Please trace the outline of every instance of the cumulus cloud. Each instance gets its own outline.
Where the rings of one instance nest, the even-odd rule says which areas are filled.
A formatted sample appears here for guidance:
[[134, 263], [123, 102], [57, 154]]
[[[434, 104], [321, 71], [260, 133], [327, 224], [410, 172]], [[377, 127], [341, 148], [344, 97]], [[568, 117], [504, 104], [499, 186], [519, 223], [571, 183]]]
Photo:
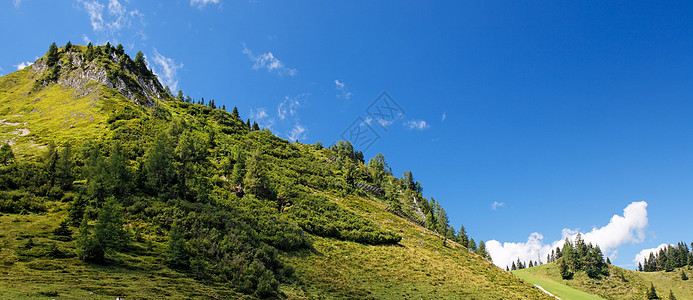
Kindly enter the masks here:
[[183, 67], [183, 63], [177, 63], [172, 59], [166, 57], [162, 55], [154, 48], [154, 56], [153, 61], [157, 68], [153, 68], [156, 74], [163, 82], [166, 85], [173, 91], [177, 90], [178, 79], [177, 74], [177, 70]]
[[213, 3], [211, 4], [216, 4], [220, 3], [220, 0], [191, 0], [190, 2], [190, 6], [196, 7], [201, 9], [205, 7], [208, 4]]
[[19, 64], [15, 65], [17, 69], [17, 70], [21, 70], [28, 66], [29, 66], [33, 63], [27, 61], [25, 62], [20, 62]]
[[[636, 265], [643, 262], [645, 258], [648, 258], [650, 253], [657, 253], [662, 249], [666, 248], [671, 244], [662, 244], [657, 247], [654, 248], [644, 249], [634, 256], [633, 263]], [[676, 246], [672, 244], [671, 245], [672, 246]]]
[[306, 133], [305, 135], [307, 129], [301, 125], [297, 123], [295, 125], [290, 132], [288, 136], [289, 141], [295, 141], [303, 139], [307, 138], [306, 137]]
[[411, 120], [405, 123], [405, 124], [409, 129], [413, 129], [422, 130], [429, 128], [430, 126], [426, 121], [422, 120]]
[[504, 207], [505, 203], [504, 202], [500, 202], [494, 201], [491, 206], [492, 209], [495, 210], [500, 207]]
[[286, 67], [281, 61], [274, 56], [272, 52], [268, 52], [260, 55], [255, 55], [252, 51], [247, 48], [245, 44], [241, 44], [243, 45], [243, 49], [242, 53], [248, 56], [249, 59], [254, 62], [253, 66], [252, 68], [256, 70], [265, 68], [269, 72], [275, 72], [281, 76], [286, 75], [295, 76], [298, 70]]
[[351, 96], [351, 92], [347, 89], [344, 83], [339, 81], [340, 80], [334, 80], [337, 92], [337, 97], [339, 98], [343, 98], [347, 100], [349, 100]]
[[[611, 218], [608, 224], [600, 228], [594, 228], [590, 231], [585, 233], [581, 233], [584, 240], [589, 243], [599, 245], [603, 252], [614, 256], [618, 247], [626, 243], [641, 243], [644, 239], [644, 230], [647, 226], [648, 222], [647, 213], [647, 203], [643, 201], [630, 203], [623, 211], [623, 216], [615, 215]], [[503, 269], [519, 258], [522, 261], [536, 260], [545, 262], [548, 254], [554, 249], [563, 245], [565, 238], [574, 239], [579, 232], [578, 230], [566, 229], [562, 229], [562, 239], [551, 243], [543, 243], [543, 234], [537, 233], [532, 233], [526, 242], [516, 243], [506, 242], [501, 244], [499, 241], [493, 240], [487, 242], [486, 246], [495, 264]]]

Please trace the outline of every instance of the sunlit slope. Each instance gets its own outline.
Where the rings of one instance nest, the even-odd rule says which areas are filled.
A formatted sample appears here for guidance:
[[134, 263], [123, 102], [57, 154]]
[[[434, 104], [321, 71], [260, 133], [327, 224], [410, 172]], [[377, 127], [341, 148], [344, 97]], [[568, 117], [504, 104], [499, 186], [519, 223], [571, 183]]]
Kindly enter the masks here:
[[673, 272], [638, 272], [610, 266], [611, 275], [601, 279], [590, 279], [582, 272], [578, 272], [572, 280], [562, 280], [556, 263], [550, 263], [531, 268], [513, 271], [513, 274], [527, 281], [541, 286], [548, 291], [563, 299], [644, 299], [645, 294], [651, 283], [655, 286], [656, 291], [661, 298], [667, 299], [670, 289], [678, 299], [693, 299], [693, 282], [681, 280], [680, 274], [681, 270], [677, 270]]

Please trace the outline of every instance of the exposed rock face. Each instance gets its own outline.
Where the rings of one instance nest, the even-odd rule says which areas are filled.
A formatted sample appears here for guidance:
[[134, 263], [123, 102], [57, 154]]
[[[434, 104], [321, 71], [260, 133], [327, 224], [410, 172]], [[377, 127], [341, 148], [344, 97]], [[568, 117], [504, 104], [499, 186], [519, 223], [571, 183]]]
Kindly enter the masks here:
[[[56, 83], [61, 85], [77, 89], [80, 97], [94, 92], [95, 87], [90, 87], [87, 83], [91, 80], [101, 83], [109, 87], [117, 90], [124, 96], [137, 104], [149, 107], [153, 106], [156, 99], [163, 100], [164, 89], [158, 80], [136, 75], [125, 67], [122, 68], [127, 74], [135, 78], [135, 81], [131, 80], [124, 80], [123, 75], [117, 75], [114, 79], [109, 79], [108, 71], [99, 60], [85, 61], [83, 55], [78, 52], [61, 53], [61, 55], [68, 57], [68, 64], [63, 60], [59, 60], [60, 74]], [[46, 64], [43, 59], [39, 59], [32, 66], [33, 70], [41, 73], [46, 71]], [[109, 59], [117, 65], [120, 58], [116, 53], [111, 53]]]

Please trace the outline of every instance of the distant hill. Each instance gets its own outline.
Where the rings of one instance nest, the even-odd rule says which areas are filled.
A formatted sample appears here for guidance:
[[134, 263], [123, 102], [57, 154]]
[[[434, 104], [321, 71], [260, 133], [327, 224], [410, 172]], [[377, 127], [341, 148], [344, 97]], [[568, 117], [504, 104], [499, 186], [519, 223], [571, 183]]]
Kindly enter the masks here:
[[583, 272], [577, 272], [572, 280], [562, 280], [557, 263], [553, 262], [530, 268], [512, 271], [512, 273], [530, 283], [538, 285], [562, 299], [646, 299], [645, 295], [652, 283], [660, 299], [667, 299], [671, 290], [677, 299], [693, 299], [693, 280], [681, 280], [681, 271], [692, 273], [688, 268], [680, 269], [670, 272], [640, 272], [623, 269], [612, 265], [609, 266], [610, 275], [600, 279], [591, 279]]
[[212, 101], [194, 100], [163, 87], [147, 67], [141, 52], [132, 60], [120, 46], [51, 46], [47, 54], [22, 70], [0, 77], [0, 161], [0, 299], [111, 299], [119, 295], [131, 299], [190, 298], [393, 299], [551, 299], [547, 294], [487, 261], [483, 243], [474, 251], [475, 243], [448, 226], [444, 211], [437, 202], [422, 197], [420, 184], [408, 173], [400, 179], [390, 174], [383, 155], [367, 162], [347, 141], [329, 147], [288, 142], [240, 117], [236, 108], [229, 112]]

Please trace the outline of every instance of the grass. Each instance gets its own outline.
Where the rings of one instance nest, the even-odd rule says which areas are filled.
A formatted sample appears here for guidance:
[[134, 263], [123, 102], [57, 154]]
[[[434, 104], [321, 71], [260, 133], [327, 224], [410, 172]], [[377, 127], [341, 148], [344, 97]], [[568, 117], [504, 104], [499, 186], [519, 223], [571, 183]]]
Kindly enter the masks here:
[[516, 278], [458, 244], [448, 241], [445, 247], [437, 235], [427, 230], [386, 211], [379, 203], [355, 196], [348, 196], [344, 198], [332, 197], [339, 204], [375, 222], [387, 230], [393, 230], [404, 238], [397, 246], [373, 246], [316, 237], [313, 250], [284, 255], [285, 260], [296, 268], [296, 272], [304, 283], [285, 288], [284, 291], [289, 295], [297, 290], [304, 290], [303, 294], [292, 294], [295, 296], [312, 298], [327, 294], [334, 298], [404, 299], [408, 298], [451, 299], [550, 299], [546, 294], [531, 285]]
[[[610, 266], [611, 275], [598, 280], [589, 278], [582, 272], [578, 272], [572, 280], [561, 280], [557, 266], [553, 263], [531, 268], [513, 271], [513, 274], [527, 281], [541, 286], [548, 291], [563, 299], [643, 299], [646, 291], [652, 282], [655, 287], [659, 296], [665, 299], [669, 294], [670, 289], [678, 299], [693, 299], [693, 280], [684, 281], [680, 279], [681, 269], [671, 272], [638, 272], [624, 269], [614, 266]], [[686, 270], [688, 275], [692, 271]], [[583, 292], [582, 296], [577, 292]]]
[[4, 214], [0, 216], [0, 299], [112, 299], [118, 295], [131, 299], [188, 298], [192, 297], [229, 299], [243, 296], [233, 293], [227, 286], [194, 280], [187, 274], [170, 269], [164, 265], [156, 251], [161, 251], [162, 246], [153, 241], [149, 243], [136, 243], [130, 252], [113, 257], [115, 264], [104, 266], [83, 263], [74, 256], [69, 258], [31, 257], [22, 255], [16, 251], [30, 239], [39, 247], [57, 243], [60, 248], [74, 250], [74, 241], [63, 242], [55, 240], [52, 232], [64, 216], [64, 212], [60, 208], [63, 203], [51, 202], [51, 211], [41, 214]]

